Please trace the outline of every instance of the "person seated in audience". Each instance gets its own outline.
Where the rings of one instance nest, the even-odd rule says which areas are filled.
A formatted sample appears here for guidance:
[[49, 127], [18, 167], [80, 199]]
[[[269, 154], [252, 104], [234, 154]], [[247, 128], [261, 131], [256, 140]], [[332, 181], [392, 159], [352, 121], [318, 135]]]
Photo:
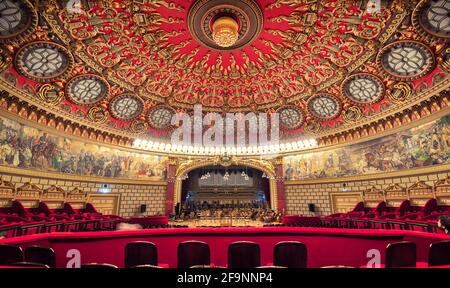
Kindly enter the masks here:
[[438, 227], [444, 231], [446, 233], [444, 234], [450, 235], [450, 217], [448, 216], [440, 216], [438, 219], [438, 224], [437, 222]]

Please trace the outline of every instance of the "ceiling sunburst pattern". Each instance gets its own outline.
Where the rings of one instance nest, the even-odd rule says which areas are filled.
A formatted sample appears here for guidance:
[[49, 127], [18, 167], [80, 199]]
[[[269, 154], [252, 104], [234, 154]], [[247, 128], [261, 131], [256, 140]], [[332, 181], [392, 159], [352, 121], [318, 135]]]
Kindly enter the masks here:
[[[64, 97], [54, 97], [51, 110], [68, 112], [75, 120], [98, 119], [88, 116], [93, 107], [102, 120], [91, 124], [132, 137], [137, 130], [140, 136], [168, 136], [171, 130], [169, 118], [176, 112], [192, 112], [194, 105], [201, 104], [204, 112], [265, 112], [269, 113], [280, 112], [283, 136], [290, 138], [303, 137], [305, 133], [324, 136], [355, 128], [363, 122], [400, 112], [413, 99], [418, 99], [448, 80], [448, 69], [440, 61], [446, 49], [450, 23], [450, 0], [383, 1], [379, 11], [366, 10], [369, 1], [263, 0], [81, 0], [78, 7], [68, 7], [69, 1], [48, 0], [35, 6], [26, 0], [0, 0], [0, 39], [11, 52], [14, 62], [1, 76], [9, 83], [14, 82], [19, 90], [34, 94], [51, 84], [53, 92], [64, 92]], [[234, 45], [223, 47], [214, 42], [214, 22], [227, 19], [237, 34]], [[349, 117], [356, 110], [359, 117]]]

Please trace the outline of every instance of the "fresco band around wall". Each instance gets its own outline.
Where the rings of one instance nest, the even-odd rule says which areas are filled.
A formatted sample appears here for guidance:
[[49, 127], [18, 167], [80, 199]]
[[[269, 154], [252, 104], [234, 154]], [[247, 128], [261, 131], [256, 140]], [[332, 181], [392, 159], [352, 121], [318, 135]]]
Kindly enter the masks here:
[[158, 181], [166, 179], [166, 172], [167, 158], [159, 156], [130, 152], [125, 150], [116, 149], [52, 135], [37, 129], [25, 126], [15, 121], [0, 116], [0, 165], [21, 168], [39, 169], [44, 172], [57, 172], [76, 175], [133, 179], [142, 179]]
[[286, 157], [284, 159], [284, 171], [286, 180], [297, 180], [352, 176], [396, 171], [450, 163], [450, 114], [430, 123], [388, 136], [338, 149]]

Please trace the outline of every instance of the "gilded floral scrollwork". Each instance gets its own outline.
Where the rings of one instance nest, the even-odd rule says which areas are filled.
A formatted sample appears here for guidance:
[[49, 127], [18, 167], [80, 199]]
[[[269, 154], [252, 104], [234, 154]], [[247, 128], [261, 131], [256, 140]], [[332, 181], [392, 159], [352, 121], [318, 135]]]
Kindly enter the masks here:
[[363, 117], [363, 112], [361, 108], [357, 106], [352, 106], [345, 111], [343, 117], [345, 122], [355, 122], [359, 120]]
[[13, 60], [13, 58], [9, 50], [4, 46], [0, 47], [0, 72], [2, 72], [8, 68], [9, 68]]
[[406, 83], [402, 82], [397, 82], [399, 83], [394, 84], [392, 89], [387, 90], [387, 95], [390, 100], [391, 101], [396, 104], [405, 102], [406, 100], [410, 98], [412, 94], [412, 90], [410, 86]]
[[40, 87], [36, 94], [39, 99], [50, 105], [54, 106], [60, 104], [63, 99], [65, 94], [53, 85], [49, 84], [45, 84], [41, 86]]
[[106, 122], [108, 120], [109, 116], [109, 112], [98, 107], [93, 107], [89, 109], [88, 114], [88, 119], [95, 123], [102, 124]]

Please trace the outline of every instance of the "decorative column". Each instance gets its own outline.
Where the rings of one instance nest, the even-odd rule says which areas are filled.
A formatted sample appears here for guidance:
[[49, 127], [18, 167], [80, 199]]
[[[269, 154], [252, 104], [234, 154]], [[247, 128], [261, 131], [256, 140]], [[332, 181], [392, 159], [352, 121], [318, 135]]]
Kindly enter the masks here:
[[285, 191], [284, 178], [283, 163], [283, 159], [284, 158], [280, 157], [273, 162], [275, 174], [277, 190], [277, 209], [281, 211], [284, 215], [286, 211], [286, 202]]
[[169, 158], [169, 160], [167, 170], [167, 188], [165, 206], [165, 214], [168, 215], [174, 212], [174, 208], [175, 202], [174, 204], [175, 190], [176, 178], [176, 174], [178, 163], [176, 158]]

